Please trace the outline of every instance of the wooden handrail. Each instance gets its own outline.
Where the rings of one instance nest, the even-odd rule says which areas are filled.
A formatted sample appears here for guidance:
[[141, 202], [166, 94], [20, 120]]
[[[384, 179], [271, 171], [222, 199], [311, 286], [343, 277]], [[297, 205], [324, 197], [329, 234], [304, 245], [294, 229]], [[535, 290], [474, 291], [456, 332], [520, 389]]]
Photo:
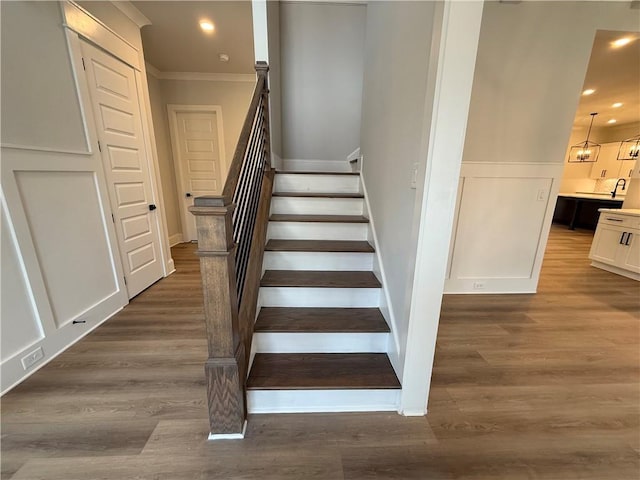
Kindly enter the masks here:
[[259, 105], [262, 100], [265, 80], [265, 76], [259, 75], [256, 85], [246, 118], [245, 119], [228, 173], [222, 193], [222, 197], [230, 201], [236, 189], [245, 153], [248, 146], [250, 132], [253, 125], [254, 116]]
[[205, 322], [208, 342], [209, 357], [205, 365], [210, 428], [213, 435], [242, 434], [246, 420], [246, 376], [256, 311], [274, 172], [271, 166], [269, 116], [268, 65], [259, 61], [256, 65], [257, 82], [222, 193], [218, 195], [197, 197], [190, 211], [195, 215], [198, 235], [198, 249], [203, 289]]

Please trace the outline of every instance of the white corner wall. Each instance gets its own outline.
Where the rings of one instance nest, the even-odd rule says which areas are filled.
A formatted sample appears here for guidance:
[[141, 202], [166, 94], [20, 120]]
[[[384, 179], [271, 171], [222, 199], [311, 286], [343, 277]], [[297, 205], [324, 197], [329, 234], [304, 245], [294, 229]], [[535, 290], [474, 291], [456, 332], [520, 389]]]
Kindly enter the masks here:
[[[463, 178], [450, 261], [450, 276], [446, 284], [446, 293], [499, 293], [534, 292], [537, 285], [541, 263], [539, 259], [545, 248], [552, 217], [548, 211], [553, 209], [566, 160], [565, 156], [596, 30], [637, 30], [637, 10], [630, 10], [629, 2], [535, 2], [503, 3], [488, 1], [484, 7], [463, 159], [463, 175], [468, 164], [483, 180]], [[583, 183], [574, 180], [588, 166], [572, 167], [564, 188], [574, 188]], [[518, 249], [504, 235], [510, 235], [520, 228]], [[536, 227], [522, 224], [521, 215], [535, 219]], [[519, 172], [511, 178], [504, 173], [514, 169]], [[542, 174], [535, 164], [547, 165]], [[578, 24], [581, 28], [566, 28]], [[523, 278], [529, 270], [529, 280]]]
[[281, 83], [280, 50], [280, 0], [252, 0], [253, 29], [255, 61], [267, 61], [269, 68], [270, 125], [271, 142], [272, 166], [278, 169], [282, 169], [282, 116]]
[[299, 2], [280, 2], [280, 43], [282, 110], [282, 153], [284, 159], [346, 161], [348, 155], [359, 147], [361, 114], [365, 27], [367, 6], [363, 4]]
[[366, 187], [372, 222], [377, 238], [376, 248], [381, 262], [376, 262], [375, 271], [383, 280], [388, 296], [383, 312], [393, 324], [396, 344], [390, 345], [390, 357], [400, 378], [404, 361], [404, 347], [407, 341], [410, 302], [412, 293], [413, 272], [417, 246], [416, 205], [422, 197], [410, 186], [415, 164], [419, 166], [423, 179], [426, 159], [426, 142], [428, 137], [431, 102], [427, 90], [434, 9], [434, 2], [370, 2], [367, 7], [367, 29], [364, 80], [362, 105], [361, 153], [363, 157], [362, 178]]

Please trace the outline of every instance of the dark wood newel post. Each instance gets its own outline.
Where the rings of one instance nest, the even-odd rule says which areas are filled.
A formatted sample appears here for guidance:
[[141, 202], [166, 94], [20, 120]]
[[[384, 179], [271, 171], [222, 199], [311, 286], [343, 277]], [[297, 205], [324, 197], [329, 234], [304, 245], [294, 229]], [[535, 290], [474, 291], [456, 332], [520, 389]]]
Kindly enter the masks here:
[[189, 209], [195, 215], [198, 237], [198, 247], [204, 299], [204, 312], [208, 344], [209, 357], [205, 365], [209, 417], [212, 437], [217, 436], [242, 435], [247, 415], [245, 382], [246, 372], [244, 345], [240, 340], [238, 317], [238, 307], [235, 272], [235, 248], [232, 232], [232, 215], [234, 207], [230, 200], [220, 197], [199, 197], [194, 200], [194, 206]]
[[[267, 78], [268, 64], [259, 61], [256, 65], [257, 81], [221, 195], [197, 197], [189, 210], [196, 217], [196, 222], [204, 303], [204, 315], [208, 345], [208, 357], [205, 366], [211, 439], [222, 438], [242, 438], [247, 418], [246, 379], [261, 272], [273, 177], [270, 162], [269, 102]], [[233, 218], [236, 205], [238, 209], [234, 226]], [[239, 295], [242, 302], [239, 306]]]

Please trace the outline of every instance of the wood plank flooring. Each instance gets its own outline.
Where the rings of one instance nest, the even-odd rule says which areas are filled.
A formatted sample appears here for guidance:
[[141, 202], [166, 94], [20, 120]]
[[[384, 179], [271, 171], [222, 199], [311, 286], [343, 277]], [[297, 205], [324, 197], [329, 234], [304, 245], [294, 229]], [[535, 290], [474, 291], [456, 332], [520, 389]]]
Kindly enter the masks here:
[[373, 479], [550, 479], [637, 480], [640, 475], [640, 289], [636, 282], [590, 267], [586, 257], [593, 234], [553, 227], [537, 295], [445, 296], [440, 325], [428, 417], [403, 417], [394, 413], [265, 415], [251, 416], [245, 441], [206, 442], [208, 432], [203, 367], [206, 351], [198, 266], [193, 245], [183, 244], [172, 249], [178, 271], [141, 294], [123, 311], [2, 398], [2, 478], [64, 480], [296, 479], [356, 480]]

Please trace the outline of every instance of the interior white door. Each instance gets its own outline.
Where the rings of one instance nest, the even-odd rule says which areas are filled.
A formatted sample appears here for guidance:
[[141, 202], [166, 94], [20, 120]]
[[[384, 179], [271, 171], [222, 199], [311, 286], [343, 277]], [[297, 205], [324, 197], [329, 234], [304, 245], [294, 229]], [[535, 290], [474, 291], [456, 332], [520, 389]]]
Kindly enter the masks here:
[[174, 140], [177, 144], [174, 149], [178, 156], [180, 178], [180, 194], [182, 198], [181, 206], [185, 229], [184, 236], [187, 241], [197, 240], [197, 233], [195, 223], [195, 217], [187, 210], [193, 203], [193, 199], [198, 196], [217, 194], [221, 193], [223, 186], [221, 172], [221, 150], [219, 130], [220, 120], [216, 111], [175, 111], [175, 123], [176, 131], [174, 135]]
[[139, 100], [133, 68], [83, 40], [82, 50], [99, 140], [101, 153], [109, 190], [110, 201], [129, 298], [133, 297], [163, 276], [163, 271], [157, 213], [154, 203], [147, 153], [144, 144]]

